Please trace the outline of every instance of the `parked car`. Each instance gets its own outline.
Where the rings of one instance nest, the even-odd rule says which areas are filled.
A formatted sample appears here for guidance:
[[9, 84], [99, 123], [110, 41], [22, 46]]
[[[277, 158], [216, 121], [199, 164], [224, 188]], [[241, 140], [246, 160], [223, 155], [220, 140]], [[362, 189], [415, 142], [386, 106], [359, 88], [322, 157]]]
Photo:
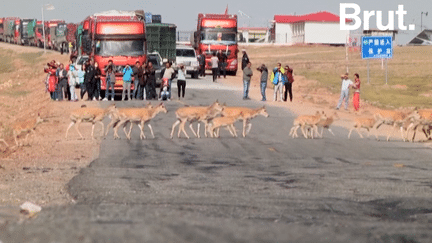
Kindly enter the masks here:
[[181, 64], [185, 65], [186, 73], [190, 74], [192, 78], [198, 78], [199, 72], [199, 64], [196, 53], [193, 47], [185, 45], [177, 45], [176, 48], [176, 67]]
[[152, 52], [147, 55], [147, 61], [152, 63], [155, 70], [156, 82], [156, 86], [160, 86], [161, 82], [161, 70], [165, 68], [163, 64], [164, 63], [163, 60], [158, 52]]

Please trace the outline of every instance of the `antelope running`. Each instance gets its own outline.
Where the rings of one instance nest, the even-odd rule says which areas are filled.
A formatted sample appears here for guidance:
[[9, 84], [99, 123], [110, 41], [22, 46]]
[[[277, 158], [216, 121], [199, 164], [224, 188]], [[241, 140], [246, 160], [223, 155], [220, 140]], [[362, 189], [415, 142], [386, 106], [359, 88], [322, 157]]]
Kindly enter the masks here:
[[[185, 126], [186, 122], [190, 122], [190, 128], [196, 137], [200, 138], [199, 130], [200, 128], [200, 124], [199, 122], [203, 122], [205, 126], [204, 132], [206, 137], [207, 137], [208, 124], [208, 120], [220, 115], [224, 108], [217, 100], [209, 106], [192, 106], [182, 107], [177, 109], [176, 113], [177, 121], [172, 125], [172, 129], [170, 137], [173, 138], [175, 127], [179, 125], [178, 138], [180, 138], [181, 131], [189, 140], [189, 137], [185, 130]], [[198, 123], [197, 134], [193, 129], [192, 124], [197, 121]]]
[[[245, 107], [229, 107], [225, 106], [223, 111], [222, 112], [222, 116], [231, 117], [239, 117], [239, 119], [243, 121], [243, 131], [242, 133], [243, 137], [247, 137], [246, 136], [250, 131], [252, 126], [251, 121], [251, 120], [259, 115], [261, 115], [265, 117], [269, 117], [269, 114], [268, 114], [265, 106], [255, 109], [253, 109]], [[241, 116], [239, 115], [242, 114]]]
[[[353, 128], [351, 128], [349, 133], [348, 135], [348, 139], [350, 139], [351, 134], [354, 129], [355, 129], [361, 138], [363, 138], [363, 136], [360, 132], [361, 127], [362, 128], [365, 128], [368, 132], [368, 138], [370, 135], [370, 130], [373, 129], [377, 121], [375, 118], [357, 118], [354, 120], [354, 124]], [[375, 136], [378, 141], [378, 137], [375, 130]]]
[[132, 123], [128, 133], [126, 133], [127, 139], [131, 140], [131, 132], [133, 123], [137, 123], [140, 130], [140, 139], [146, 139], [144, 132], [144, 128], [146, 124], [149, 128], [154, 139], [155, 138], [152, 127], [148, 122], [155, 117], [158, 113], [162, 112], [167, 113], [167, 110], [163, 102], [158, 105], [159, 106], [153, 107], [150, 106], [142, 108], [126, 108], [122, 111], [119, 111], [120, 120], [117, 125], [113, 128], [114, 132], [114, 138], [120, 138], [117, 132], [119, 127], [129, 122]]
[[311, 127], [312, 130], [311, 135], [312, 140], [313, 138], [313, 129], [318, 135], [318, 131], [317, 124], [321, 121], [326, 120], [327, 118], [324, 112], [321, 112], [321, 114], [318, 110], [315, 115], [302, 115], [296, 118], [293, 123], [293, 126], [290, 131], [289, 135], [293, 138], [298, 136], [297, 132], [298, 128], [300, 128], [304, 137], [309, 138], [308, 134], [305, 130], [305, 128]]
[[104, 125], [101, 121], [109, 114], [111, 115], [117, 111], [115, 104], [112, 104], [106, 109], [94, 107], [82, 107], [73, 111], [70, 116], [71, 122], [67, 129], [65, 138], [67, 139], [69, 129], [75, 125], [76, 130], [83, 140], [83, 137], [79, 130], [79, 125], [83, 122], [92, 123], [92, 129], [91, 136], [94, 140], [94, 128], [96, 123], [99, 123], [102, 127], [101, 137], [104, 133]]
[[211, 137], [220, 137], [219, 135], [219, 131], [221, 127], [226, 127], [233, 137], [238, 137], [234, 125], [235, 122], [241, 119], [243, 119], [243, 113], [241, 112], [238, 116], [234, 116], [226, 117], [227, 116], [221, 117], [217, 117], [210, 120], [210, 123], [208, 127], [208, 131]]
[[316, 127], [322, 127], [321, 132], [322, 133], [318, 134], [321, 138], [323, 137], [323, 133], [324, 129], [327, 129], [334, 137], [335, 135], [332, 131], [330, 127], [333, 123], [335, 120], [339, 120], [340, 118], [336, 112], [332, 115], [333, 116], [328, 117], [324, 120], [320, 120], [316, 125], [318, 126]]
[[33, 131], [36, 129], [37, 125], [45, 121], [41, 118], [39, 112], [38, 115], [36, 118], [29, 119], [22, 122], [18, 122], [13, 125], [13, 134], [17, 148], [18, 147], [20, 146], [18, 142], [18, 136], [22, 134], [22, 133], [26, 133], [25, 141], [27, 144], [27, 140], [30, 132], [32, 133], [36, 133]]

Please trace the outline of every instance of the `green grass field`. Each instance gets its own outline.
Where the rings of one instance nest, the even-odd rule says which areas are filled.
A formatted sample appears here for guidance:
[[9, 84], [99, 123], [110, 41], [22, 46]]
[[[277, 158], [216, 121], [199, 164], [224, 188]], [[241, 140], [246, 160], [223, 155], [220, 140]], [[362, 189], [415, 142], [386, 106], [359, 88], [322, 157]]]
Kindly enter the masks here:
[[283, 66], [287, 64], [294, 69], [294, 74], [304, 76], [308, 79], [317, 80], [321, 86], [325, 87], [335, 93], [339, 93], [340, 89], [340, 75], [346, 72], [347, 66], [352, 80], [354, 73], [359, 73], [362, 83], [361, 98], [381, 107], [393, 108], [406, 107], [432, 107], [432, 46], [406, 47], [395, 47], [393, 59], [388, 61], [388, 85], [385, 85], [385, 61], [383, 70], [381, 60], [370, 60], [370, 82], [368, 85], [367, 74], [367, 61], [361, 58], [361, 52], [349, 52], [348, 57], [348, 63], [346, 60], [346, 51], [345, 47], [312, 46], [294, 46], [290, 47], [282, 46], [269, 46], [265, 47], [248, 47], [248, 53], [254, 68], [264, 62], [269, 68], [275, 67], [277, 62], [281, 62]]

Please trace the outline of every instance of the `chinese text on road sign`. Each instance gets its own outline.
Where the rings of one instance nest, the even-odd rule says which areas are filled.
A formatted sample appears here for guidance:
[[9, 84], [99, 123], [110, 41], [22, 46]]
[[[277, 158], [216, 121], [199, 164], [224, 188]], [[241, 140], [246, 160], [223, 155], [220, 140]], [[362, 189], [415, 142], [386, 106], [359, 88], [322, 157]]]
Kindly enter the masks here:
[[393, 56], [393, 50], [392, 37], [390, 36], [367, 36], [369, 37], [364, 36], [363, 38], [362, 36], [362, 58], [364, 59], [383, 58], [392, 58]]

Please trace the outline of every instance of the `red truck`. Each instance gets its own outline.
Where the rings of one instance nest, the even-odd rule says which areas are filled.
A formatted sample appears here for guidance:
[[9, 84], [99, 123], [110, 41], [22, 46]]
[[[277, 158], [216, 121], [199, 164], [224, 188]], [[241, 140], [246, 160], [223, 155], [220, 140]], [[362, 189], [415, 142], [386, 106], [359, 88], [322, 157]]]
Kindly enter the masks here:
[[[46, 39], [47, 39], [48, 27], [48, 23], [45, 21], [44, 25], [42, 25], [42, 21], [37, 21], [35, 33], [35, 41], [34, 45], [39, 47], [42, 48], [43, 48], [45, 40]], [[45, 28], [45, 39], [43, 37], [43, 28]]]
[[101, 83], [101, 89], [104, 93], [106, 89], [106, 75], [104, 70], [107, 65], [111, 59], [116, 67], [116, 82], [114, 86], [116, 90], [121, 90], [123, 85], [122, 74], [121, 72], [126, 65], [134, 66], [137, 61], [143, 64], [146, 60], [147, 47], [146, 46], [146, 37], [144, 17], [144, 11], [140, 10], [134, 11], [116, 11], [111, 11], [98, 13], [88, 17], [77, 27], [77, 47], [78, 55], [77, 60], [81, 60], [85, 57], [93, 60], [98, 63], [102, 72]]
[[4, 23], [4, 18], [0, 18], [0, 41], [4, 41], [3, 36], [4, 32], [3, 21]]
[[237, 15], [223, 14], [199, 14], [198, 17], [197, 30], [194, 34], [194, 37], [192, 41], [192, 45], [195, 49], [197, 53], [205, 53], [206, 59], [206, 69], [211, 69], [209, 63], [212, 55], [220, 50], [227, 55], [227, 62], [226, 71], [235, 75], [238, 69], [238, 58], [237, 29]]

